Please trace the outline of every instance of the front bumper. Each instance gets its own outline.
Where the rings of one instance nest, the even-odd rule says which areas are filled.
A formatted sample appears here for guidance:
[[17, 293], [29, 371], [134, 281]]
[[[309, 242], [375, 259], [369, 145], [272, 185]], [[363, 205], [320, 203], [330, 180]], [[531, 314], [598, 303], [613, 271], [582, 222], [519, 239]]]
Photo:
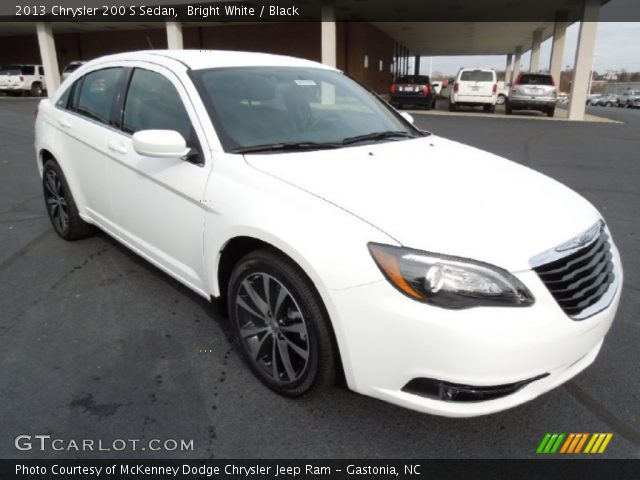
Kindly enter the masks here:
[[[593, 362], [612, 323], [619, 301], [622, 283], [622, 271], [618, 254], [614, 249], [615, 273], [619, 276], [613, 301], [605, 310], [582, 321], [575, 321], [565, 315], [534, 271], [527, 271], [516, 275], [533, 293], [537, 303], [529, 307], [479, 307], [463, 310], [449, 310], [418, 303], [402, 295], [385, 280], [348, 289], [327, 292], [327, 307], [334, 322], [348, 385], [357, 392], [422, 412], [453, 417], [468, 417], [493, 413], [522, 404], [560, 385], [579, 373]], [[435, 379], [454, 384], [492, 387], [520, 382], [547, 374], [512, 393], [490, 400], [463, 402], [441, 400], [403, 390], [408, 383], [418, 378]]]

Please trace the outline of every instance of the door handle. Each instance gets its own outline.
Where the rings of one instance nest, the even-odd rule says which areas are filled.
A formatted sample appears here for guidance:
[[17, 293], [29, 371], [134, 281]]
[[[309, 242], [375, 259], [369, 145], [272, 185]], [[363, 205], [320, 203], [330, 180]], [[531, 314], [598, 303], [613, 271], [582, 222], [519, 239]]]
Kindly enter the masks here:
[[126, 147], [122, 143], [115, 141], [109, 141], [107, 144], [108, 148], [113, 151], [117, 153], [123, 154], [127, 153], [127, 151]]
[[71, 128], [71, 123], [63, 119], [59, 119], [58, 122], [59, 125], [64, 128]]

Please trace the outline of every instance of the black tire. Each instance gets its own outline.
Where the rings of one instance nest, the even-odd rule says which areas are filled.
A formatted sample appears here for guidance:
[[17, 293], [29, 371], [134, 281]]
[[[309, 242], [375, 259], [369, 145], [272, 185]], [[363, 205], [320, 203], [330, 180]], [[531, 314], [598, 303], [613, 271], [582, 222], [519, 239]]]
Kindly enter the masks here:
[[555, 113], [555, 108], [549, 108], [546, 112], [547, 116], [550, 117], [554, 117]]
[[450, 101], [449, 104], [449, 111], [451, 112], [455, 112], [457, 109], [456, 104]]
[[503, 94], [499, 94], [497, 97], [496, 102], [498, 105], [502, 105], [506, 103], [506, 99], [507, 97]]
[[436, 100], [435, 97], [431, 105], [431, 109], [436, 109]]
[[46, 209], [54, 229], [59, 236], [67, 241], [71, 241], [89, 237], [95, 234], [95, 227], [85, 222], [79, 215], [77, 207], [72, 195], [65, 177], [57, 162], [49, 158], [44, 164], [42, 183]]
[[227, 305], [232, 328], [240, 344], [244, 359], [258, 379], [275, 392], [288, 397], [310, 396], [332, 386], [335, 381], [338, 364], [337, 349], [329, 319], [318, 293], [312, 283], [296, 264], [282, 254], [266, 249], [261, 249], [247, 254], [235, 266], [228, 285]]
[[505, 105], [505, 112], [507, 115], [511, 115], [513, 112], [512, 107], [509, 103], [508, 100]]
[[30, 95], [34, 97], [38, 97], [42, 96], [43, 92], [42, 84], [39, 82], [35, 82], [31, 85], [30, 94]]
[[484, 105], [483, 108], [484, 111], [488, 113], [494, 113], [495, 111], [495, 105]]

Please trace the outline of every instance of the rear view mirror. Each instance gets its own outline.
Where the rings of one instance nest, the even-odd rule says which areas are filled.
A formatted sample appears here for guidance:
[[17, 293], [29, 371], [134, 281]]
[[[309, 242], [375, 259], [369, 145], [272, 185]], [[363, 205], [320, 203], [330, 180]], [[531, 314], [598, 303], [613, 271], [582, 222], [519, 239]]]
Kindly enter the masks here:
[[182, 157], [188, 154], [190, 150], [186, 145], [186, 141], [179, 132], [172, 130], [141, 130], [133, 134], [133, 147], [136, 152], [141, 155], [158, 158], [175, 158]]
[[412, 124], [414, 123], [414, 119], [413, 116], [406, 112], [400, 112], [400, 115], [407, 121]]

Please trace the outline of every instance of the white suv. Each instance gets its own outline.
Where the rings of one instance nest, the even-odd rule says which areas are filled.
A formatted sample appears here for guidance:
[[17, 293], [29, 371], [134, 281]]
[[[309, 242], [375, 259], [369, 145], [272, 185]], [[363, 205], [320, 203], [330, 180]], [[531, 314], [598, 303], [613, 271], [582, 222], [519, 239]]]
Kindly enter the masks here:
[[486, 112], [494, 113], [497, 97], [497, 76], [495, 70], [491, 69], [474, 69], [462, 68], [458, 73], [453, 88], [450, 93], [450, 111], [455, 111], [460, 106], [482, 106]]
[[32, 96], [42, 96], [46, 88], [43, 65], [10, 65], [12, 66], [3, 67], [0, 73], [0, 91], [8, 93], [28, 93]]

